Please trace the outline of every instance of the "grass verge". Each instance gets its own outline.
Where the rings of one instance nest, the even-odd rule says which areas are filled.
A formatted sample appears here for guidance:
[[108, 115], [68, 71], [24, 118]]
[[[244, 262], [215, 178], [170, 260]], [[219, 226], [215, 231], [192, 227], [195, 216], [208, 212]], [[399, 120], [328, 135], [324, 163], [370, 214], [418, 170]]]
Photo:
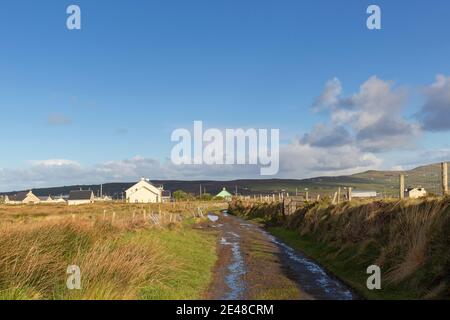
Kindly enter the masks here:
[[[133, 219], [123, 219], [118, 222], [84, 219], [61, 219], [49, 221], [36, 221], [32, 223], [0, 225], [0, 300], [60, 299], [93, 300], [132, 299], [195, 299], [200, 297], [210, 281], [212, 269], [216, 258], [215, 245], [215, 236], [195, 229], [188, 222], [172, 222], [166, 227], [156, 227], [143, 220]], [[68, 265], [79, 266], [81, 273], [81, 290], [68, 290], [66, 286]], [[190, 218], [184, 221], [194, 220]]]
[[[370, 299], [450, 299], [450, 293], [450, 215], [450, 197], [397, 201], [353, 201], [334, 205], [324, 202], [306, 203], [290, 215], [284, 215], [281, 206], [275, 203], [254, 203], [236, 202], [231, 205], [230, 211], [237, 215], [263, 223], [272, 233], [320, 263], [326, 268], [354, 288], [363, 297]], [[368, 290], [366, 284], [369, 275], [366, 271], [371, 264], [381, 267], [381, 290]]]
[[156, 230], [147, 236], [156, 240], [165, 247], [175, 263], [175, 267], [166, 275], [165, 279], [157, 284], [146, 287], [141, 291], [141, 299], [175, 300], [196, 299], [201, 299], [211, 280], [213, 268], [217, 258], [216, 249], [216, 235], [202, 231], [198, 231], [187, 226], [181, 230]]

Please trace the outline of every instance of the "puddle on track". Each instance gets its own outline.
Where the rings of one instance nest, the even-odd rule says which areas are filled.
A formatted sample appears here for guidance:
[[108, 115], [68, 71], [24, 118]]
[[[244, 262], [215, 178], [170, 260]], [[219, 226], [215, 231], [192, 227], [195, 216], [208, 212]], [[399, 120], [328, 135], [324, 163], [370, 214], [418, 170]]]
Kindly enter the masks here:
[[209, 213], [208, 212], [207, 217], [210, 221], [215, 222], [219, 220], [219, 216], [216, 215], [211, 213]]
[[231, 263], [227, 266], [228, 272], [225, 276], [225, 284], [228, 286], [229, 290], [224, 296], [219, 299], [224, 300], [238, 300], [243, 298], [245, 287], [242, 277], [246, 272], [244, 260], [241, 252], [240, 245], [240, 236], [233, 232], [228, 232], [225, 236], [221, 238], [221, 245], [231, 245], [232, 258]]
[[[222, 300], [239, 300], [244, 298], [246, 288], [246, 284], [244, 280], [244, 275], [248, 272], [242, 251], [241, 245], [243, 241], [247, 241], [247, 237], [243, 237], [241, 231], [261, 233], [267, 241], [277, 246], [279, 250], [279, 256], [283, 265], [287, 268], [291, 277], [298, 285], [300, 289], [314, 298], [321, 300], [346, 300], [357, 299], [357, 297], [346, 285], [336, 278], [326, 272], [324, 268], [302, 254], [298, 252], [277, 238], [261, 228], [253, 224], [244, 221], [237, 217], [225, 215], [227, 212], [222, 212], [223, 217], [229, 217], [225, 221], [221, 220], [225, 229], [220, 241], [220, 245], [225, 246], [230, 246], [231, 252], [231, 257], [230, 261], [226, 267], [223, 279], [227, 288], [218, 298]], [[234, 220], [234, 223], [230, 223], [228, 219]]]
[[292, 248], [281, 241], [264, 230], [260, 230], [268, 239], [279, 247], [286, 260], [289, 267], [295, 271], [300, 286], [304, 291], [313, 295], [316, 299], [333, 300], [351, 300], [356, 298], [349, 288], [329, 274], [319, 265], [310, 259], [297, 252]]

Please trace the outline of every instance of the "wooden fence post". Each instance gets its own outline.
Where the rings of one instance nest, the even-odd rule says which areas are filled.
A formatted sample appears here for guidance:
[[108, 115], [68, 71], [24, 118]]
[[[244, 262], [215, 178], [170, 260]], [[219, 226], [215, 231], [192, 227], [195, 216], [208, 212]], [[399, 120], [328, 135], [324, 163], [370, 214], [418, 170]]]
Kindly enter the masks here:
[[443, 162], [441, 165], [442, 177], [442, 186], [443, 194], [444, 196], [448, 194], [449, 194], [448, 189], [448, 169], [447, 162]]
[[337, 200], [337, 204], [341, 203], [340, 202], [341, 191], [341, 187], [338, 187]]
[[404, 199], [405, 184], [404, 175], [404, 174], [400, 174], [400, 182], [399, 189], [400, 187], [399, 194], [400, 199]]

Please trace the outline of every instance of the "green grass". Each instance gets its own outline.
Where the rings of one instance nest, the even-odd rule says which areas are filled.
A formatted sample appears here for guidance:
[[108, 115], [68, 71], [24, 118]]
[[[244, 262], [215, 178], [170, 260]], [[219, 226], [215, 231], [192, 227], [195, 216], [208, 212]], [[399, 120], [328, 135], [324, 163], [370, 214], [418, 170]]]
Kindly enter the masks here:
[[212, 271], [217, 258], [216, 247], [216, 235], [202, 231], [196, 230], [185, 226], [184, 228], [176, 230], [152, 230], [144, 236], [157, 239], [159, 243], [165, 247], [172, 257], [174, 261], [174, 269], [167, 276], [165, 280], [160, 283], [144, 288], [141, 293], [141, 299], [177, 300], [194, 299], [201, 299], [203, 296], [212, 278]]
[[366, 286], [366, 281], [369, 275], [365, 273], [368, 266], [374, 264], [374, 260], [378, 257], [377, 249], [371, 244], [361, 244], [359, 248], [356, 246], [345, 248], [340, 248], [334, 247], [325, 243], [318, 242], [307, 236], [301, 236], [295, 231], [287, 229], [283, 227], [274, 227], [267, 229], [270, 233], [279, 238], [292, 247], [302, 252], [316, 261], [326, 268], [330, 272], [345, 282], [357, 292], [362, 298], [371, 299], [415, 299], [419, 298], [415, 293], [403, 286], [393, 286], [383, 287], [383, 281], [381, 290], [368, 290]]

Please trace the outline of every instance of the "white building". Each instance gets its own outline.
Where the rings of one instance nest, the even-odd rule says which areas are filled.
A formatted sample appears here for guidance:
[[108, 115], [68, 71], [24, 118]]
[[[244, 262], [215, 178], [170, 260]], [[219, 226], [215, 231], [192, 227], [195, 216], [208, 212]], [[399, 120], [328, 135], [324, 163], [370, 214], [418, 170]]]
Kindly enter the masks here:
[[97, 197], [95, 197], [94, 200], [96, 202], [106, 202], [114, 200], [109, 196], [105, 195], [107, 196]]
[[425, 189], [421, 187], [415, 188], [410, 187], [405, 190], [405, 196], [406, 198], [417, 199], [423, 197], [424, 197], [428, 194], [427, 193]]
[[65, 204], [66, 202], [66, 200], [62, 197], [56, 197], [58, 198], [53, 198], [53, 203], [56, 204]]
[[145, 178], [141, 178], [141, 180], [131, 187], [126, 190], [126, 201], [129, 203], [155, 203], [162, 202], [162, 193], [163, 189], [161, 187], [157, 187], [152, 184]]
[[36, 196], [34, 195], [32, 191], [28, 191], [30, 192], [20, 192], [12, 196], [7, 196], [5, 199], [5, 203], [8, 204], [36, 204], [40, 203], [40, 199]]
[[50, 196], [44, 197], [46, 196], [40, 196], [38, 197], [39, 199], [41, 204], [50, 204], [54, 202], [53, 198]]
[[94, 203], [94, 193], [90, 190], [78, 190], [76, 191], [70, 191], [69, 195], [68, 204], [69, 205], [78, 205]]
[[375, 191], [356, 190], [355, 190], [351, 192], [352, 199], [353, 198], [373, 198], [377, 197], [377, 192]]

